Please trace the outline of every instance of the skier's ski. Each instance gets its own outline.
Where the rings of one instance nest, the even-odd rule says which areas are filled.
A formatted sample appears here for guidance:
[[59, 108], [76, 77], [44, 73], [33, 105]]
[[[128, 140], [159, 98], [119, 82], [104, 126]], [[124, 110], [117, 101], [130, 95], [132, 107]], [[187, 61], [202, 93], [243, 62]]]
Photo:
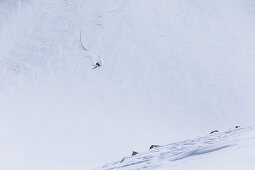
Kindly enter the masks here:
[[92, 69], [95, 69], [101, 66], [102, 65], [97, 66], [99, 65], [95, 65]]

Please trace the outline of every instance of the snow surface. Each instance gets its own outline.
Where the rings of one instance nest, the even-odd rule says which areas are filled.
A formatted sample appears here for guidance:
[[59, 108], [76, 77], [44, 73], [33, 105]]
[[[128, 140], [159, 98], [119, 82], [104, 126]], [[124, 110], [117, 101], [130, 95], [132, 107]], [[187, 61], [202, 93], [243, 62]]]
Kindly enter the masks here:
[[[0, 169], [9, 170], [44, 170], [89, 169], [129, 154], [131, 150], [144, 150], [152, 143], [167, 143], [205, 134], [216, 128], [220, 130], [239, 125], [250, 125], [254, 123], [255, 97], [255, 52], [254, 48], [255, 36], [255, 0], [101, 0], [0, 0]], [[83, 42], [93, 58], [100, 56], [104, 65], [98, 69], [92, 70], [91, 68], [95, 59], [89, 59], [88, 54], [78, 48], [78, 36], [83, 29]]]
[[161, 146], [153, 148], [150, 151], [141, 153], [134, 156], [126, 157], [123, 162], [119, 161], [107, 164], [94, 170], [112, 170], [116, 169], [127, 170], [149, 169], [170, 170], [185, 170], [189, 169], [200, 170], [240, 170], [238, 169], [253, 170], [254, 168], [254, 163], [255, 159], [254, 155], [255, 151], [255, 125], [245, 128], [231, 129], [225, 132], [218, 133], [214, 133], [210, 135], [193, 139]]

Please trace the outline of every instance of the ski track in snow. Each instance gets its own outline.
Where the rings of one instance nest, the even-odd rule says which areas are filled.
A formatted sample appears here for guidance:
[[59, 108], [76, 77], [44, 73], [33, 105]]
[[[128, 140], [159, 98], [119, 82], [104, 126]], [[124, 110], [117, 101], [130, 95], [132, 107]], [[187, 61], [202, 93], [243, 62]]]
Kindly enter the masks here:
[[[180, 142], [167, 145], [164, 145], [154, 148], [147, 152], [144, 152], [134, 156], [128, 157], [121, 163], [120, 161], [112, 163], [107, 164], [94, 170], [106, 169], [104, 170], [123, 169], [131, 170], [148, 169], [175, 169], [175, 164], [173, 163], [183, 160], [187, 160], [192, 161], [195, 159], [199, 160], [204, 155], [210, 154], [214, 152], [224, 152], [224, 150], [233, 150], [234, 148], [238, 148], [249, 147], [250, 150], [255, 149], [255, 125], [245, 128], [238, 128], [229, 130], [225, 132], [215, 133], [204, 137], [200, 137], [192, 140], [187, 140]], [[233, 167], [235, 164], [233, 162]], [[228, 156], [231, 158], [231, 155]], [[249, 166], [252, 168], [252, 165]]]

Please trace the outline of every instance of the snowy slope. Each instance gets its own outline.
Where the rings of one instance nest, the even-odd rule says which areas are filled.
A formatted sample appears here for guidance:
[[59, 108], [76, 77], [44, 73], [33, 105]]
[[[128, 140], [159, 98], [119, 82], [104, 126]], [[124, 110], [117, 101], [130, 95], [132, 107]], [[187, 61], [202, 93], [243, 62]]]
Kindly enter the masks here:
[[[34, 1], [28, 0], [1, 0], [0, 5], [0, 127], [0, 156], [2, 163], [0, 169], [38, 169], [62, 169], [89, 169], [108, 161], [115, 160], [129, 153], [131, 149], [145, 150], [150, 143], [166, 143], [204, 134], [216, 127], [220, 130], [239, 124], [245, 125], [254, 123], [255, 78], [254, 61], [255, 1], [251, 0], [181, 0], [41, 0]], [[78, 46], [77, 40], [82, 29], [83, 31], [83, 42], [91, 54], [102, 57], [103, 67], [91, 71], [92, 62]]]
[[231, 129], [225, 132], [218, 133], [214, 133], [210, 135], [204, 137], [200, 137], [193, 139], [162, 146], [156, 147], [147, 152], [140, 153], [134, 156], [126, 157], [123, 162], [119, 161], [107, 164], [95, 169], [96, 170], [104, 169], [107, 170], [119, 169], [122, 170], [155, 169], [162, 170], [188, 170], [186, 169], [202, 170], [206, 169], [207, 170], [229, 170], [229, 169], [233, 170], [238, 169], [253, 170], [254, 166], [255, 156], [254, 158], [255, 150], [255, 125], [245, 128]]

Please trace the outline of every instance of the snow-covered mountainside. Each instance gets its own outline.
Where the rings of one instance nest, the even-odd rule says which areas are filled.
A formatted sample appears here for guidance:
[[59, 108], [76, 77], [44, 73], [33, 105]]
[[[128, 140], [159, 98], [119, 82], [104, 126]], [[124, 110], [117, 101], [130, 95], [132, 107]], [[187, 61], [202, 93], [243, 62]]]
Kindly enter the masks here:
[[[255, 99], [255, 52], [254, 48], [255, 38], [255, 0], [107, 0], [0, 0], [0, 161], [0, 169], [11, 170], [44, 170], [89, 169], [109, 161], [118, 159], [128, 154], [132, 149], [143, 150], [152, 143], [162, 144], [202, 135], [215, 128], [221, 130], [237, 125], [249, 125], [254, 123]], [[80, 50], [78, 40], [82, 29], [82, 43], [89, 51]], [[103, 65], [95, 70], [91, 69], [99, 59]]]
[[255, 156], [254, 158], [255, 150], [255, 125], [245, 128], [241, 128], [231, 129], [225, 132], [218, 133], [216, 132], [204, 137], [199, 137], [191, 140], [187, 140], [167, 145], [154, 147], [150, 151], [141, 153], [133, 156], [127, 157], [123, 159], [116, 162], [110, 163], [103, 166], [95, 169], [96, 170], [112, 170], [116, 169], [125, 170], [156, 169], [161, 170], [185, 170], [189, 169], [196, 170], [239, 170], [237, 169], [253, 170], [254, 166]]

